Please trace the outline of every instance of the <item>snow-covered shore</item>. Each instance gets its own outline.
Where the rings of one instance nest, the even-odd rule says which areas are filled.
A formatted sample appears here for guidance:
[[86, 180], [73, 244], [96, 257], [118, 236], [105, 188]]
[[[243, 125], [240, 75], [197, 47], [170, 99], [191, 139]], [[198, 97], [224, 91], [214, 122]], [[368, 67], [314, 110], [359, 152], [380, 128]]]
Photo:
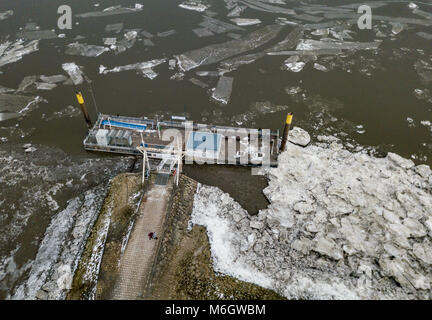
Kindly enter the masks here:
[[332, 139], [320, 138], [329, 142], [309, 146], [305, 148], [290, 144], [279, 159], [279, 167], [268, 170], [269, 186], [263, 191], [271, 203], [266, 210], [261, 210], [257, 216], [251, 216], [227, 194], [217, 188], [200, 185], [195, 196], [192, 222], [207, 227], [215, 271], [273, 289], [291, 299], [431, 299], [432, 267], [432, 172], [427, 165], [415, 166], [413, 162], [390, 152], [386, 158], [375, 158], [363, 153], [350, 153]]

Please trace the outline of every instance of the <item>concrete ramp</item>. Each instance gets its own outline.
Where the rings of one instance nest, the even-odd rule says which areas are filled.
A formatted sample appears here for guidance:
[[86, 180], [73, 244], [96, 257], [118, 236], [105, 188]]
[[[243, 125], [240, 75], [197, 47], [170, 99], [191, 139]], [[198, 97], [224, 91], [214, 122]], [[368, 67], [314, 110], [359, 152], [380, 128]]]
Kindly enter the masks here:
[[137, 218], [130, 236], [129, 241], [120, 262], [120, 268], [119, 275], [114, 287], [112, 299], [119, 300], [130, 300], [143, 299], [146, 291], [148, 279], [157, 252], [160, 239], [156, 240], [148, 240], [148, 232], [156, 232], [159, 238], [162, 232], [169, 201], [172, 193], [173, 179], [169, 179], [165, 185], [152, 184], [144, 198], [139, 210], [140, 214]]

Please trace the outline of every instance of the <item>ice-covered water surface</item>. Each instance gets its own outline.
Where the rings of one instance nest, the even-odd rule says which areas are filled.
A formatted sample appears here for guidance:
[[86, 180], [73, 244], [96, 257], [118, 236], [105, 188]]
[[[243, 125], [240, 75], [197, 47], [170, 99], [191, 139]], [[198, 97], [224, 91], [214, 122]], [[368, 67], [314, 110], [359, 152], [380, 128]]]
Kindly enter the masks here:
[[269, 186], [263, 191], [271, 203], [268, 208], [260, 211], [257, 216], [250, 216], [227, 194], [214, 187], [200, 186], [195, 197], [192, 223], [207, 226], [215, 270], [275, 290], [291, 299], [430, 299], [432, 253], [432, 216], [430, 212], [432, 205], [432, 170], [426, 165], [415, 166], [412, 161], [391, 153], [384, 158], [375, 158], [362, 153], [352, 153], [343, 149], [334, 137], [319, 136], [320, 143], [304, 148], [289, 143], [286, 151], [280, 156], [279, 167], [268, 171]]
[[[352, 0], [327, 1], [309, 0], [216, 0], [174, 1], [147, 0], [144, 4], [130, 0], [96, 6], [89, 1], [75, 0], [79, 9], [74, 10], [72, 30], [58, 30], [54, 20], [50, 22], [44, 17], [57, 11], [59, 1], [50, 1], [42, 7], [31, 1], [12, 1], [14, 8], [0, 8], [0, 146], [6, 150], [15, 142], [28, 160], [38, 156], [44, 150], [43, 144], [63, 149], [68, 153], [85, 155], [80, 144], [86, 130], [73, 92], [82, 90], [93, 121], [96, 110], [93, 106], [92, 88], [100, 112], [141, 116], [183, 114], [195, 122], [281, 129], [287, 111], [294, 111], [294, 126], [305, 127], [314, 137], [318, 134], [334, 134], [349, 151], [376, 150], [381, 154], [391, 149], [418, 162], [432, 164], [432, 94], [430, 88], [432, 78], [431, 21], [432, 6], [427, 1], [371, 1], [364, 3]], [[5, 238], [0, 246], [1, 265], [6, 266], [8, 276], [1, 278], [1, 298], [25, 282], [44, 232], [50, 221], [47, 217], [38, 230], [37, 240], [27, 235], [19, 236], [11, 247]], [[357, 9], [363, 3], [373, 8], [372, 30], [360, 30], [357, 25]], [[296, 129], [290, 139], [300, 144], [307, 144], [308, 136]], [[33, 222], [45, 214], [45, 208], [35, 207], [28, 219]], [[7, 197], [1, 205], [10, 206], [12, 212], [19, 211], [13, 198]], [[67, 206], [65, 201], [76, 196], [72, 191], [59, 205], [58, 213]], [[35, 178], [35, 183], [45, 190], [45, 180]], [[4, 218], [0, 225], [9, 226], [9, 218]], [[91, 89], [88, 83], [88, 75], [93, 80]], [[22, 149], [23, 143], [34, 143]]]

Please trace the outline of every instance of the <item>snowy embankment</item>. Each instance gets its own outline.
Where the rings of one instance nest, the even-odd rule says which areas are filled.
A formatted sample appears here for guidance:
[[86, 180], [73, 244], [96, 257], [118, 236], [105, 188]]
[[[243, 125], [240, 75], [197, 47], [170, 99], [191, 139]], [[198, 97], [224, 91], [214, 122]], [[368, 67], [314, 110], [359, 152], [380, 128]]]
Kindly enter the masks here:
[[269, 185], [264, 191], [271, 204], [256, 216], [251, 216], [230, 197], [217, 188], [200, 185], [196, 194], [191, 222], [207, 227], [215, 271], [273, 289], [291, 299], [431, 299], [432, 265], [432, 172], [427, 165], [414, 166], [413, 162], [390, 152], [386, 158], [375, 158], [362, 153], [351, 153], [335, 142], [329, 145], [324, 143], [303, 148], [290, 143], [279, 159], [279, 167], [268, 170]]
[[[28, 280], [20, 286], [11, 298], [16, 299], [64, 299], [71, 286], [74, 273], [76, 269], [87, 238], [96, 219], [103, 202], [106, 193], [107, 185], [102, 184], [69, 201], [68, 206], [54, 217], [46, 231], [44, 238], [40, 246], [36, 257], [32, 264]], [[98, 261], [94, 262], [98, 267]]]

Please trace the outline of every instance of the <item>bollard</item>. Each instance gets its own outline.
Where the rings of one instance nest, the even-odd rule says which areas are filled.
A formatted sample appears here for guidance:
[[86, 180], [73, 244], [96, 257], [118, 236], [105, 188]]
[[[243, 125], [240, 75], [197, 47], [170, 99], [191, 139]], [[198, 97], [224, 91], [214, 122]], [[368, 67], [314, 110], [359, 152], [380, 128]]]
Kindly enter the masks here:
[[280, 149], [280, 153], [281, 152], [285, 151], [287, 141], [291, 123], [292, 122], [293, 114], [291, 111], [287, 116], [285, 125], [283, 133], [282, 141]]
[[82, 95], [81, 92], [76, 92], [76, 96], [79, 104], [80, 106], [85, 119], [88, 127], [89, 129], [92, 128], [92, 123], [90, 119], [90, 117], [86, 108], [84, 100]]

